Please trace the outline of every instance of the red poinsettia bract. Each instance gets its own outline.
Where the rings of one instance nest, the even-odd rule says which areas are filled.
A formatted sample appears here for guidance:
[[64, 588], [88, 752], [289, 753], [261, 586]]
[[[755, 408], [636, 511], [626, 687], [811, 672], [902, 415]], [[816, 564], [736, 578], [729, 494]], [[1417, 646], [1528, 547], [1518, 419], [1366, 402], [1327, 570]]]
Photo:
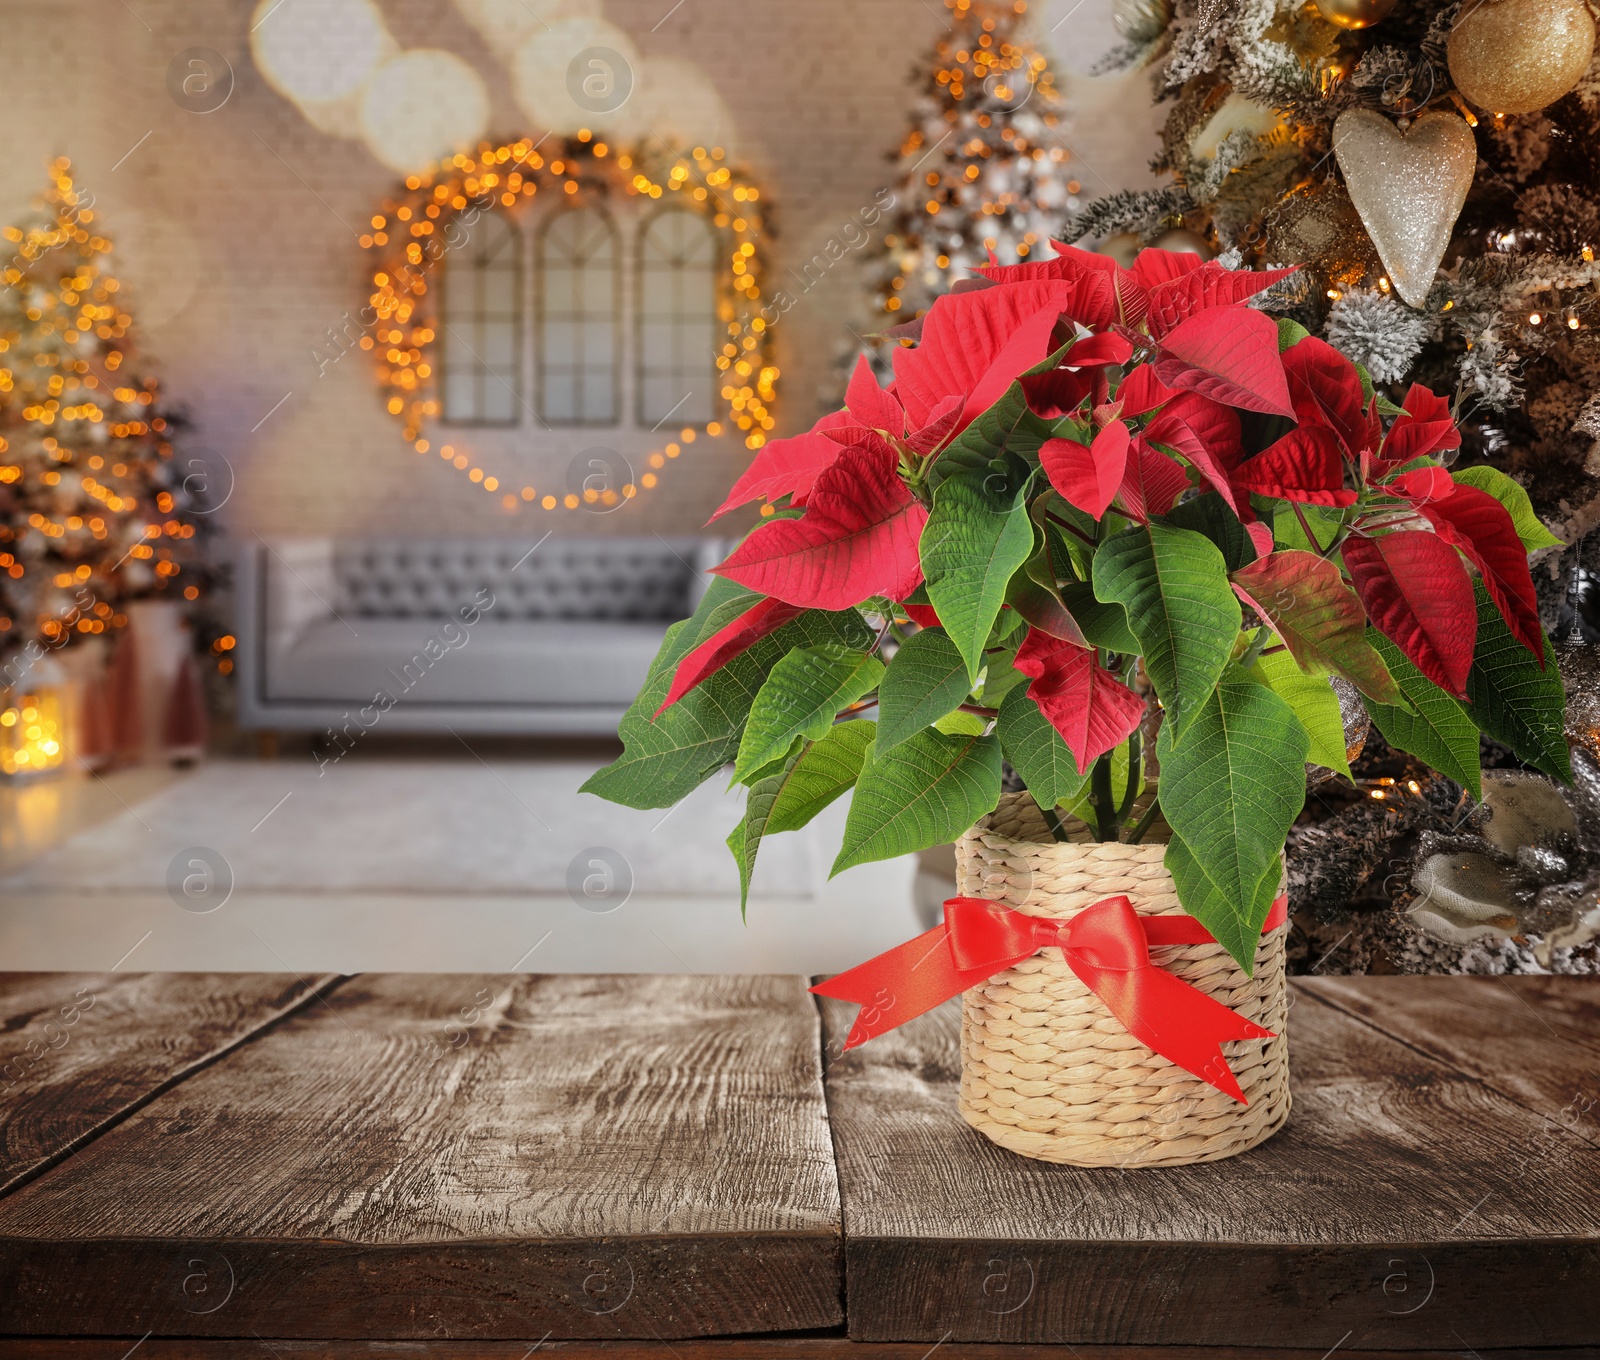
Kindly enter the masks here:
[[1122, 684], [1115, 674], [1099, 663], [1097, 650], [1060, 639], [1032, 628], [1016, 654], [1015, 669], [1033, 679], [1027, 693], [1061, 735], [1076, 760], [1080, 775], [1086, 772], [1096, 759], [1125, 741], [1140, 724], [1145, 712], [1145, 699]]
[[[1544, 661], [1535, 597], [1522, 544], [1506, 507], [1486, 492], [1457, 482], [1439, 459], [1461, 445], [1447, 401], [1414, 384], [1398, 412], [1381, 404], [1350, 360], [1314, 336], [1281, 342], [1279, 325], [1246, 302], [1290, 271], [1240, 272], [1188, 255], [1147, 249], [1128, 269], [1105, 257], [1055, 243], [1055, 257], [1014, 265], [990, 264], [895, 334], [916, 341], [894, 354], [894, 382], [881, 387], [864, 356], [850, 378], [845, 404], [804, 434], [767, 443], [716, 512], [785, 499], [800, 517], [778, 517], [756, 528], [716, 571], [764, 598], [680, 662], [664, 707], [803, 609], [843, 610], [875, 597], [902, 601], [924, 580], [919, 544], [932, 502], [928, 470], [974, 421], [1020, 383], [1021, 402], [1047, 433], [1022, 451], [1036, 463], [1038, 480], [1095, 522], [1113, 513], [1142, 525], [1169, 514], [1190, 491], [1213, 492], [1243, 523], [1260, 564], [1275, 552], [1268, 502], [1288, 502], [1312, 552], [1341, 567], [1366, 615], [1425, 675], [1454, 695], [1464, 695], [1478, 629], [1471, 573], [1476, 571], [1515, 637]], [[1034, 679], [1029, 691], [1085, 766], [1141, 702], [1097, 660], [1050, 591], [1019, 577], [1014, 606], [1033, 625], [1015, 664]], [[1245, 451], [1240, 411], [1292, 419], [1293, 426], [1258, 452]], [[929, 606], [906, 607], [919, 624], [938, 623]], [[1356, 666], [1359, 649], [1351, 643], [1340, 655]], [[994, 451], [980, 440], [973, 450], [987, 461]]]

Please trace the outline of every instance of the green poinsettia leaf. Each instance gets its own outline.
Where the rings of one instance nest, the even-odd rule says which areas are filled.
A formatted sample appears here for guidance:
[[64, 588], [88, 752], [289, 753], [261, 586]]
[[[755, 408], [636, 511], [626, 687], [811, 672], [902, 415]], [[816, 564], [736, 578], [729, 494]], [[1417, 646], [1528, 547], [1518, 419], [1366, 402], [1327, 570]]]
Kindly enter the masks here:
[[1059, 588], [1063, 581], [1072, 582], [1078, 579], [1075, 563], [1064, 545], [1061, 527], [1037, 515], [1038, 503], [1046, 498], [1038, 497], [1029, 509], [1033, 532], [1032, 550], [1022, 569], [1013, 574], [1007, 588], [1006, 605], [1029, 624], [1053, 636], [1088, 645], [1078, 625], [1063, 603]]
[[[1052, 488], [1037, 493], [1030, 503], [1029, 512], [1048, 555], [1049, 568], [1057, 587], [1071, 580], [1086, 582], [1090, 580], [1095, 542], [1103, 527], [1106, 537], [1126, 526], [1128, 521], [1109, 509], [1101, 522], [1071, 504]], [[1090, 438], [1086, 431], [1083, 443]]]
[[822, 738], [807, 745], [774, 798], [765, 829], [767, 835], [800, 829], [855, 783], [874, 741], [876, 723], [870, 720], [854, 719], [837, 724]]
[[999, 618], [1003, 620], [1008, 614], [1053, 636], [1086, 645], [1087, 641], [1073, 616], [1065, 607], [1056, 588], [1042, 583], [1032, 575], [1036, 559], [1031, 559], [1023, 569], [1012, 576], [1006, 590], [1005, 606]]
[[948, 735], [966, 734], [973, 735], [981, 735], [988, 727], [988, 719], [980, 715], [962, 711], [956, 711], [944, 715], [933, 724], [933, 730]]
[[1308, 674], [1301, 670], [1291, 654], [1286, 650], [1261, 656], [1251, 669], [1258, 678], [1287, 702], [1306, 731], [1310, 742], [1308, 761], [1333, 771], [1354, 782], [1349, 768], [1343, 721], [1338, 699], [1328, 676]]
[[1141, 645], [1130, 629], [1127, 612], [1121, 604], [1098, 599], [1089, 583], [1071, 582], [1059, 587], [1060, 597], [1079, 626], [1089, 644], [1113, 652], [1136, 654], [1140, 652]]
[[987, 470], [959, 472], [946, 477], [935, 493], [933, 509], [920, 537], [920, 554], [929, 597], [943, 626], [966, 661], [969, 683], [974, 683], [983, 663], [983, 650], [1002, 605], [1011, 576], [1026, 561], [1033, 548], [1033, 528], [1022, 502], [1026, 480], [1014, 481], [1002, 473]]
[[1379, 703], [1364, 695], [1362, 701], [1388, 745], [1417, 757], [1431, 768], [1465, 786], [1475, 798], [1481, 799], [1481, 770], [1478, 728], [1464, 705], [1429, 680], [1401, 652], [1397, 646], [1375, 628], [1368, 627], [1368, 639], [1381, 656], [1409, 707]]
[[986, 654], [991, 648], [1020, 645], [1027, 621], [1014, 610], [1002, 607], [994, 622], [985, 649]]
[[1026, 687], [1031, 678], [1015, 669], [1016, 646], [1014, 645], [1000, 652], [991, 652], [987, 660], [984, 683], [977, 693], [978, 702], [984, 706], [999, 708], [1010, 693], [1020, 687]]
[[1534, 512], [1527, 491], [1505, 473], [1485, 465], [1481, 465], [1452, 472], [1454, 481], [1475, 487], [1498, 499], [1511, 516], [1517, 534], [1527, 552], [1560, 545], [1562, 541], [1552, 534]]
[[1185, 911], [1199, 919], [1239, 963], [1247, 975], [1252, 975], [1257, 946], [1262, 927], [1282, 884], [1282, 865], [1276, 860], [1267, 866], [1256, 885], [1242, 898], [1231, 897], [1210, 878], [1186, 842], [1176, 834], [1170, 840], [1164, 861], [1173, 878]]
[[926, 729], [866, 764], [861, 770], [833, 875], [857, 864], [906, 854], [952, 841], [996, 805], [1000, 794], [1001, 758], [999, 742], [994, 736], [949, 735]]
[[797, 756], [805, 745], [805, 738], [796, 736], [791, 742], [778, 756], [741, 778], [736, 774], [730, 777], [728, 785], [729, 790], [742, 784], [748, 787], [753, 787], [755, 783], [774, 773], [792, 757]]
[[1166, 516], [1160, 517], [1163, 524], [1190, 530], [1202, 535], [1219, 547], [1228, 572], [1233, 572], [1256, 561], [1258, 553], [1243, 523], [1217, 492], [1207, 492], [1177, 504]]
[[[998, 400], [975, 418], [939, 455], [928, 470], [928, 485], [936, 491], [945, 479], [959, 473], [984, 473], [995, 471], [994, 463], [1012, 460], [1035, 460], [1040, 446], [1055, 434], [1054, 424], [1037, 417], [1029, 407], [1020, 382], [1014, 380]], [[1051, 370], [1057, 366], [1069, 347], [1063, 346], [1020, 376], [1027, 376]]]
[[772, 809], [777, 798], [799, 761], [801, 753], [797, 748], [775, 769], [752, 783], [747, 794], [745, 813], [726, 841], [739, 870], [741, 897], [741, 917], [746, 916], [750, 883], [760, 844], [769, 824]]
[[1022, 687], [1012, 690], [1001, 705], [996, 730], [1004, 756], [1021, 777], [1028, 790], [1041, 807], [1053, 808], [1073, 799], [1088, 782], [1089, 774], [1079, 775], [1075, 759], [1062, 737]]
[[876, 688], [885, 668], [877, 658], [862, 651], [833, 644], [793, 649], [774, 665], [753, 702], [738, 752], [734, 778], [746, 783], [753, 773], [783, 757], [800, 736], [814, 740], [826, 734], [838, 712]]
[[1121, 532], [1100, 545], [1094, 560], [1094, 589], [1098, 598], [1113, 600], [1125, 608], [1131, 629], [1141, 644], [1146, 666], [1167, 714], [1163, 728], [1178, 744], [1197, 717], [1228, 662], [1240, 625], [1240, 606], [1229, 583], [1223, 554], [1209, 539], [1191, 530], [1154, 523]]
[[1310, 333], [1304, 326], [1288, 317], [1279, 317], [1277, 321], [1278, 331], [1278, 346], [1280, 353], [1290, 348], [1301, 340], [1307, 337]]
[[[1280, 548], [1319, 553], [1336, 537], [1343, 523], [1344, 512], [1337, 508], [1305, 504], [1293, 504], [1286, 502], [1269, 502], [1262, 499], [1269, 508], [1262, 512], [1270, 515], [1276, 545]], [[1308, 539], [1301, 521], [1302, 516], [1316, 538], [1316, 544]]]
[[1210, 899], [1192, 902], [1179, 893], [1186, 911], [1198, 917], [1248, 972], [1253, 963], [1255, 933], [1245, 913], [1253, 912], [1258, 884], [1281, 854], [1289, 828], [1303, 806], [1309, 738], [1290, 705], [1273, 690], [1249, 679], [1236, 667], [1230, 670], [1203, 704], [1182, 742], [1174, 745], [1164, 724], [1157, 742], [1162, 813], [1199, 868], [1219, 892], [1221, 905]]
[[724, 666], [652, 721], [670, 686], [674, 670], [682, 657], [747, 611], [761, 597], [722, 578], [715, 579], [692, 617], [670, 627], [640, 692], [618, 726], [625, 752], [586, 781], [581, 790], [633, 808], [670, 807], [735, 757], [747, 715], [770, 670], [792, 647], [834, 643], [864, 651], [873, 642], [872, 632], [856, 612], [807, 611]]
[[879, 712], [875, 753], [883, 754], [952, 711], [967, 698], [971, 688], [965, 661], [943, 628], [926, 628], [909, 638], [890, 661], [879, 687]]
[[1037, 450], [1049, 436], [1027, 406], [1019, 384], [1014, 384], [999, 401], [979, 416], [941, 453], [928, 470], [928, 484], [936, 499], [940, 487], [952, 476], [985, 476], [998, 472], [1010, 481], [1025, 467], [1024, 456]]
[[1477, 601], [1478, 632], [1473, 663], [1467, 679], [1467, 714], [1482, 732], [1510, 747], [1523, 760], [1564, 783], [1572, 783], [1570, 752], [1565, 736], [1565, 691], [1552, 645], [1543, 636], [1544, 666], [1512, 634], [1480, 578], [1474, 581]]

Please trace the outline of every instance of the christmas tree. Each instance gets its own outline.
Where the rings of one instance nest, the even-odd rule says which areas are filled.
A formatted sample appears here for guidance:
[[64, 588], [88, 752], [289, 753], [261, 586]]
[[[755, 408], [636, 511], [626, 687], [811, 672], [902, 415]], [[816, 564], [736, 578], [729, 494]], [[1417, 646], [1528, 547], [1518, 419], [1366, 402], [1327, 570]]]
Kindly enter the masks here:
[[[1593, 67], [1595, 25], [1582, 0], [1499, 0], [1461, 5], [1425, 0], [1316, 0], [1316, 5], [1267, 0], [1225, 6], [1209, 0], [1115, 0], [1125, 42], [1113, 58], [1151, 63], [1159, 97], [1172, 102], [1155, 168], [1171, 175], [1171, 184], [1094, 201], [1071, 222], [1071, 235], [1119, 248], [1179, 226], [1196, 231], [1230, 264], [1303, 266], [1265, 305], [1319, 333], [1396, 393], [1415, 380], [1452, 395], [1466, 438], [1456, 466], [1489, 461], [1523, 482], [1544, 522], [1574, 546], [1600, 518], [1600, 316], [1595, 305], [1600, 263], [1600, 71]], [[1573, 577], [1576, 554], [1569, 549], [1556, 571], [1545, 570], [1550, 609]]]
[[920, 316], [935, 298], [995, 256], [1007, 263], [1026, 259], [1059, 230], [1063, 216], [1077, 208], [1079, 187], [1068, 169], [1068, 152], [1056, 140], [1064, 109], [1043, 56], [1016, 33], [1027, 1], [999, 5], [982, 0], [946, 0], [950, 24], [919, 71], [920, 89], [911, 126], [898, 151], [899, 178], [892, 207], [886, 215], [881, 251], [869, 264], [869, 281], [880, 325], [889, 326]]
[[195, 600], [202, 586], [194, 511], [205, 490], [203, 477], [187, 476], [173, 458], [174, 415], [160, 403], [156, 381], [138, 373], [132, 321], [118, 282], [105, 267], [113, 245], [99, 230], [91, 198], [75, 186], [67, 159], [50, 165], [50, 185], [31, 218], [2, 232], [10, 255], [0, 274], [0, 662], [124, 627], [127, 601], [164, 592]]

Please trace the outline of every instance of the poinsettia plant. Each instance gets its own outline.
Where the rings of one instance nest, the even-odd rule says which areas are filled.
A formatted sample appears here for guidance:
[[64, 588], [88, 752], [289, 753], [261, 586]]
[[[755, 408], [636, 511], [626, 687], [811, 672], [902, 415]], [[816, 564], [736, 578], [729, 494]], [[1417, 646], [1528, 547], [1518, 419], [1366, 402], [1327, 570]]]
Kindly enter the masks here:
[[1058, 243], [1054, 259], [986, 268], [901, 331], [889, 388], [860, 361], [841, 410], [762, 449], [716, 514], [761, 501], [765, 518], [727, 558], [693, 617], [673, 627], [620, 731], [626, 752], [584, 788], [636, 808], [669, 806], [731, 762], [748, 807], [729, 841], [746, 891], [762, 837], [800, 827], [854, 787], [835, 871], [949, 841], [998, 804], [1004, 759], [1021, 777], [1058, 837], [1069, 814], [1104, 839], [1140, 839], [1158, 813], [1171, 832], [1166, 856], [1183, 904], [1250, 971], [1257, 937], [1280, 884], [1279, 852], [1304, 800], [1307, 761], [1349, 774], [1335, 675], [1356, 686], [1383, 737], [1478, 794], [1480, 730], [1555, 777], [1570, 780], [1560, 681], [1538, 618], [1527, 553], [1552, 542], [1517, 483], [1490, 468], [1448, 469], [1461, 439], [1448, 402], [1415, 384], [1396, 406], [1336, 349], [1246, 303], [1289, 271], [1235, 271], [1193, 256], [1146, 249], [1131, 267]]

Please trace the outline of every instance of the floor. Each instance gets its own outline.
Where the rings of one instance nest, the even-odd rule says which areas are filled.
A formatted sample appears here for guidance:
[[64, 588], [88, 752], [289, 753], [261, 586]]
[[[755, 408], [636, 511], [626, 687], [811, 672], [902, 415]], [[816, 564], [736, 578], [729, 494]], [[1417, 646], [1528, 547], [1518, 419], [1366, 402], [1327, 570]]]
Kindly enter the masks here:
[[723, 841], [740, 816], [740, 797], [713, 780], [672, 809], [643, 812], [617, 808], [576, 790], [600, 758], [510, 751], [444, 755], [403, 749], [348, 756], [336, 766], [320, 767], [309, 758], [211, 760], [187, 771], [147, 767], [0, 788], [0, 958], [7, 969], [284, 971], [828, 972], [841, 970], [916, 933], [917, 864], [909, 858], [826, 876], [848, 808], [842, 800], [807, 829], [768, 841], [758, 861], [747, 916], [741, 922], [736, 872]]

